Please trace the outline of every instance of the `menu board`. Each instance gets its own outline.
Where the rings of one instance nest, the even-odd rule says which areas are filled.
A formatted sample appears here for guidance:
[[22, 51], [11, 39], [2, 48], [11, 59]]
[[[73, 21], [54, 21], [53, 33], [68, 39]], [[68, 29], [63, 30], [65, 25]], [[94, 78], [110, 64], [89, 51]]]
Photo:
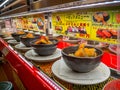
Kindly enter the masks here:
[[37, 14], [39, 15], [34, 15], [32, 19], [33, 28], [37, 31], [37, 30], [41, 30], [42, 31], [43, 30], [44, 32], [44, 21], [45, 19], [43, 14]]
[[117, 12], [113, 13], [113, 22], [119, 25], [120, 23], [120, 11], [115, 11]]
[[92, 33], [91, 31], [92, 36], [91, 39], [99, 41], [107, 42], [115, 44], [117, 43], [117, 38], [118, 24], [114, 22], [116, 22], [116, 20], [113, 20], [114, 15], [115, 14], [109, 11], [105, 12], [106, 11], [101, 12], [103, 11], [99, 12], [93, 12], [92, 17], [92, 22], [93, 20], [92, 25]]
[[54, 32], [55, 33], [64, 35], [73, 37], [80, 38], [88, 39], [102, 42], [106, 42], [114, 44], [115, 44], [119, 43], [117, 41], [117, 35], [120, 22], [120, 12], [118, 11], [106, 11], [90, 12], [85, 12], [75, 11], [71, 11], [69, 12], [65, 12], [53, 13], [52, 16], [52, 25]]
[[14, 18], [16, 22], [16, 27], [17, 29], [21, 29], [23, 25], [22, 24], [21, 18], [23, 17], [17, 17], [15, 18]]
[[65, 35], [72, 36], [79, 38], [79, 37], [84, 38], [90, 38], [90, 32], [92, 31], [90, 31], [92, 23], [91, 22], [91, 15], [90, 15], [91, 13], [88, 14], [87, 12], [82, 13], [78, 12], [73, 12], [75, 13], [67, 13], [57, 14], [53, 14], [52, 17], [53, 28], [55, 31], [57, 33]]
[[13, 18], [14, 21], [16, 25], [16, 28], [19, 29], [31, 30], [36, 31], [40, 31], [44, 32], [44, 14], [37, 14], [39, 15], [27, 16], [19, 17]]
[[12, 26], [12, 20], [10, 19], [6, 19], [4, 20], [5, 24], [5, 29], [2, 30], [2, 34], [3, 32], [6, 36], [10, 36], [11, 33], [15, 31], [14, 30]]
[[5, 22], [5, 27], [8, 28], [12, 28], [11, 25], [11, 19], [6, 19]]

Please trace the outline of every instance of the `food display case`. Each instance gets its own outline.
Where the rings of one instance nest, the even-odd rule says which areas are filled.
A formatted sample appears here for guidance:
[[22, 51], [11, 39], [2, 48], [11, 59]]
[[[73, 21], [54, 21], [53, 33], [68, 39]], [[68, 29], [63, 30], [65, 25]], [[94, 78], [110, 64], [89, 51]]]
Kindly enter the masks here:
[[[87, 1], [76, 1], [68, 3], [53, 6], [42, 8], [36, 10], [32, 10], [29, 12], [2, 17], [0, 19], [7, 23], [6, 27], [10, 27], [7, 30], [8, 33], [10, 28], [10, 30], [15, 33], [19, 31], [26, 31], [33, 34], [35, 32], [39, 33], [39, 35], [45, 37], [46, 35], [50, 39], [57, 39], [58, 43], [55, 44], [57, 49], [52, 55], [44, 56], [38, 55], [38, 53], [44, 53], [44, 51], [36, 53], [36, 51], [41, 50], [30, 42], [31, 46], [28, 47], [20, 41], [21, 42], [17, 42], [14, 37], [7, 34], [7, 37], [3, 38], [0, 38], [0, 50], [2, 53], [4, 58], [10, 65], [12, 69], [20, 79], [25, 89], [32, 90], [42, 90], [40, 89], [49, 90], [104, 90], [104, 86], [108, 83], [120, 78], [120, 51], [119, 53], [120, 45], [120, 11], [119, 4], [120, 6], [120, 1], [116, 0], [107, 1], [105, 0], [89, 0]], [[88, 46], [100, 49], [103, 52], [98, 67], [91, 71], [85, 73], [85, 72], [80, 73], [73, 71], [68, 67], [64, 61], [63, 53], [63, 49], [64, 49], [70, 46], [74, 46], [83, 44]], [[50, 51], [46, 51], [45, 55], [46, 54]], [[76, 56], [72, 56], [72, 58], [74, 57]], [[87, 60], [88, 58], [84, 59]], [[91, 64], [87, 63], [88, 65]], [[79, 46], [82, 47], [84, 46]], [[90, 58], [92, 61], [91, 57]]]

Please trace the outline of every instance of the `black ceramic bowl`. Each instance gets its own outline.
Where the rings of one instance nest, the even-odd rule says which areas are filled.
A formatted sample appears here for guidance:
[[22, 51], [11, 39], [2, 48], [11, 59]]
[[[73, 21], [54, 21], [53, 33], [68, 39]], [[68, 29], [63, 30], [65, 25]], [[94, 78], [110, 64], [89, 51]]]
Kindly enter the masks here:
[[0, 37], [3, 38], [4, 38], [4, 35], [2, 34], [0, 34]]
[[39, 38], [40, 38], [40, 35], [34, 35], [34, 38], [25, 38], [25, 34], [24, 36], [20, 36], [20, 41], [27, 47], [31, 47], [30, 42]]
[[[62, 50], [62, 55], [65, 62], [67, 66], [73, 70], [74, 71], [83, 73], [84, 72], [88, 72], [94, 69], [98, 66], [99, 66], [100, 62], [101, 62], [101, 58], [103, 54], [102, 50], [95, 48], [96, 50], [97, 56], [95, 57], [79, 57], [68, 55], [75, 52], [78, 48], [78, 46], [70, 46], [68, 47], [67, 47], [63, 49]], [[84, 46], [87, 47], [92, 48], [94, 47], [88, 46]]]
[[97, 41], [87, 40], [87, 44], [90, 45], [99, 45], [99, 42]]
[[20, 37], [21, 42], [27, 47], [31, 47], [30, 42], [36, 39], [37, 38], [30, 38]]
[[35, 34], [34, 35], [36, 39], [37, 37], [37, 39], [41, 37], [41, 35]]
[[34, 51], [39, 55], [42, 56], [46, 56], [51, 55], [56, 51], [57, 47], [58, 40], [54, 39], [48, 39], [53, 43], [51, 44], [33, 44], [37, 41], [35, 40], [30, 42], [32, 47], [34, 47]]
[[18, 42], [20, 42], [20, 36], [22, 36], [26, 34], [21, 34], [13, 33], [11, 34], [14, 39]]

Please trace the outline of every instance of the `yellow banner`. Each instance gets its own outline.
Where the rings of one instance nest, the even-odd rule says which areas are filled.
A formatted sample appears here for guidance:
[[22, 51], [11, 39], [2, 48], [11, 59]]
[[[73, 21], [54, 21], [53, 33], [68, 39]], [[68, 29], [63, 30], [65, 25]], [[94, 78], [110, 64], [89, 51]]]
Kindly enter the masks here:
[[55, 34], [56, 33], [64, 35], [73, 37], [80, 38], [88, 39], [102, 42], [106, 42], [114, 44], [115, 44], [119, 43], [117, 41], [117, 33], [120, 21], [120, 12], [112, 11], [108, 11], [92, 12], [83, 12], [75, 11], [71, 11], [69, 12], [53, 13], [52, 16], [52, 26]]

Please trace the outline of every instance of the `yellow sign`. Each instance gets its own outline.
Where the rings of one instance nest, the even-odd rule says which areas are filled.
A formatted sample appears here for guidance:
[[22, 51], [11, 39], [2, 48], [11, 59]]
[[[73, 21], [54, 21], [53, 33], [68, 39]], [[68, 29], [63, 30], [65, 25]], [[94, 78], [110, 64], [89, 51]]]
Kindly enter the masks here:
[[120, 17], [120, 12], [107, 11], [93, 12], [83, 12], [75, 11], [71, 11], [69, 12], [53, 13], [52, 16], [52, 28], [53, 26], [54, 33], [56, 33], [69, 36], [78, 38], [82, 38], [92, 40], [98, 41], [111, 43], [113, 44], [117, 44], [117, 35], [118, 27], [120, 22], [119, 15]]
[[38, 31], [42, 30], [43, 33], [44, 31], [44, 21], [45, 17], [44, 19], [44, 14], [37, 14], [39, 15], [30, 16], [18, 17], [13, 19], [15, 22], [16, 20], [16, 28], [20, 29], [18, 28], [22, 29], [26, 29], [29, 30]]

